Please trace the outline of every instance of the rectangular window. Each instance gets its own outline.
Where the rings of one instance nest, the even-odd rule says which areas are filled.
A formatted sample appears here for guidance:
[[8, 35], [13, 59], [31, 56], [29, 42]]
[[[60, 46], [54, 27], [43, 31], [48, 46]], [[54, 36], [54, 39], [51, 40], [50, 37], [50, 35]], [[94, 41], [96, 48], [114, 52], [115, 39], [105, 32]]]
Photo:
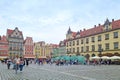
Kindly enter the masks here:
[[77, 52], [79, 52], [79, 47], [77, 47]]
[[91, 39], [92, 42], [95, 42], [95, 38], [93, 36]]
[[73, 41], [73, 46], [75, 46], [75, 41]]
[[86, 51], [89, 51], [89, 46], [86, 46]]
[[98, 36], [98, 41], [101, 41], [101, 35]]
[[114, 49], [118, 49], [118, 42], [114, 42]]
[[118, 38], [118, 32], [114, 32], [114, 38]]
[[79, 40], [77, 40], [77, 45], [79, 45]]
[[83, 47], [81, 47], [81, 52], [83, 52]]
[[109, 40], [109, 34], [105, 34], [105, 40]]
[[106, 43], [105, 46], [106, 46], [106, 50], [109, 50], [109, 43]]
[[86, 43], [89, 43], [89, 38], [86, 38]]
[[98, 46], [98, 50], [101, 50], [102, 49], [102, 45], [100, 43]]
[[75, 53], [75, 48], [73, 48], [73, 53]]
[[69, 42], [69, 46], [71, 46], [71, 42]]
[[68, 46], [68, 41], [67, 43], [67, 48]]
[[81, 41], [81, 44], [83, 44], [83, 38]]
[[92, 51], [95, 51], [95, 45], [92, 45]]

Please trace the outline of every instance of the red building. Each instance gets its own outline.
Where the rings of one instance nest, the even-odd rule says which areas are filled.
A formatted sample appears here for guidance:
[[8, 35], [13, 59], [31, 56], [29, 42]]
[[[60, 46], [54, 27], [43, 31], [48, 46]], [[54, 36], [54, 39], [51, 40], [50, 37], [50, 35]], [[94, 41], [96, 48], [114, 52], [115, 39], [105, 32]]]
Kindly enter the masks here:
[[0, 59], [7, 58], [8, 56], [8, 43], [6, 38], [7, 37], [3, 35], [2, 38], [0, 35]]
[[26, 37], [25, 41], [24, 42], [24, 58], [35, 58], [34, 51], [34, 45], [32, 37]]

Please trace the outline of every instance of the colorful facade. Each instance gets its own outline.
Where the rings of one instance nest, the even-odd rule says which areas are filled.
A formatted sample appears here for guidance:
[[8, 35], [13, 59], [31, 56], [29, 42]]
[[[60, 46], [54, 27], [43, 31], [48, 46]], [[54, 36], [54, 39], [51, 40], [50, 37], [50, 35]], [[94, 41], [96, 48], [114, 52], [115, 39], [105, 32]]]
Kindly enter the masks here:
[[32, 37], [26, 37], [25, 41], [24, 42], [24, 58], [35, 58], [35, 55], [33, 49], [34, 49], [34, 45]]
[[66, 40], [62, 41], [60, 41], [59, 46], [59, 51], [58, 51], [60, 56], [68, 54], [66, 52]]
[[52, 49], [52, 45], [46, 44], [45, 47], [45, 53], [47, 58], [51, 58]]
[[45, 42], [43, 41], [39, 42], [34, 43], [34, 49], [36, 58], [46, 58], [45, 49]]
[[107, 19], [102, 26], [100, 23], [97, 27], [96, 24], [93, 28], [89, 29], [86, 30], [85, 28], [83, 31], [81, 30], [77, 32], [74, 32], [69, 28], [68, 32], [67, 30], [66, 39], [66, 47], [67, 53], [74, 54], [78, 54], [83, 55], [89, 57], [97, 55], [100, 56], [101, 54], [104, 55], [109, 55], [107, 56], [113, 55], [120, 54], [120, 20], [116, 20], [115, 22], [113, 18], [111, 22]]
[[0, 36], [0, 59], [3, 59], [8, 57], [8, 43], [6, 37], [7, 36], [2, 35], [4, 36]]
[[60, 56], [59, 53], [59, 45], [55, 44], [49, 44], [52, 46], [52, 50], [51, 55], [53, 57]]
[[8, 53], [10, 57], [21, 56], [23, 56], [23, 43], [24, 41], [22, 31], [19, 31], [17, 27], [13, 30], [9, 29], [7, 29], [7, 35], [6, 35], [8, 43]]

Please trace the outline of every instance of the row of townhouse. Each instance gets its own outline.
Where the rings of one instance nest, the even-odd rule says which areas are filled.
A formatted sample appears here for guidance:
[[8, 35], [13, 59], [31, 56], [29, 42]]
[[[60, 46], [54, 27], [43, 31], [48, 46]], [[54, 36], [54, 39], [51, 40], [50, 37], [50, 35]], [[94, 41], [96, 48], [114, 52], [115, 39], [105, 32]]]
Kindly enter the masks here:
[[6, 36], [0, 36], [0, 58], [12, 57], [10, 58], [12, 58], [16, 56], [22, 56], [26, 58], [44, 58], [51, 57], [52, 49], [54, 48], [52, 44], [45, 44], [45, 43], [44, 41], [36, 42], [34, 44], [32, 37], [26, 37], [25, 41], [23, 35], [22, 31], [21, 31], [16, 27], [14, 30], [8, 29], [7, 30]]

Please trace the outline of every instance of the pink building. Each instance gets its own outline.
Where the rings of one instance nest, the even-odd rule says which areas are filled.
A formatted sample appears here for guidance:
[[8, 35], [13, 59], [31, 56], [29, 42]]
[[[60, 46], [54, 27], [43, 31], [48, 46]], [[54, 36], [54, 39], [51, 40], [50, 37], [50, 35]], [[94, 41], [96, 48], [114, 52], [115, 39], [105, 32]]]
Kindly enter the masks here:
[[27, 58], [35, 58], [34, 51], [34, 45], [32, 37], [26, 37], [25, 41], [24, 42], [24, 57]]
[[8, 43], [6, 38], [7, 37], [3, 35], [2, 38], [0, 35], [0, 57], [1, 59], [9, 57], [8, 56]]

